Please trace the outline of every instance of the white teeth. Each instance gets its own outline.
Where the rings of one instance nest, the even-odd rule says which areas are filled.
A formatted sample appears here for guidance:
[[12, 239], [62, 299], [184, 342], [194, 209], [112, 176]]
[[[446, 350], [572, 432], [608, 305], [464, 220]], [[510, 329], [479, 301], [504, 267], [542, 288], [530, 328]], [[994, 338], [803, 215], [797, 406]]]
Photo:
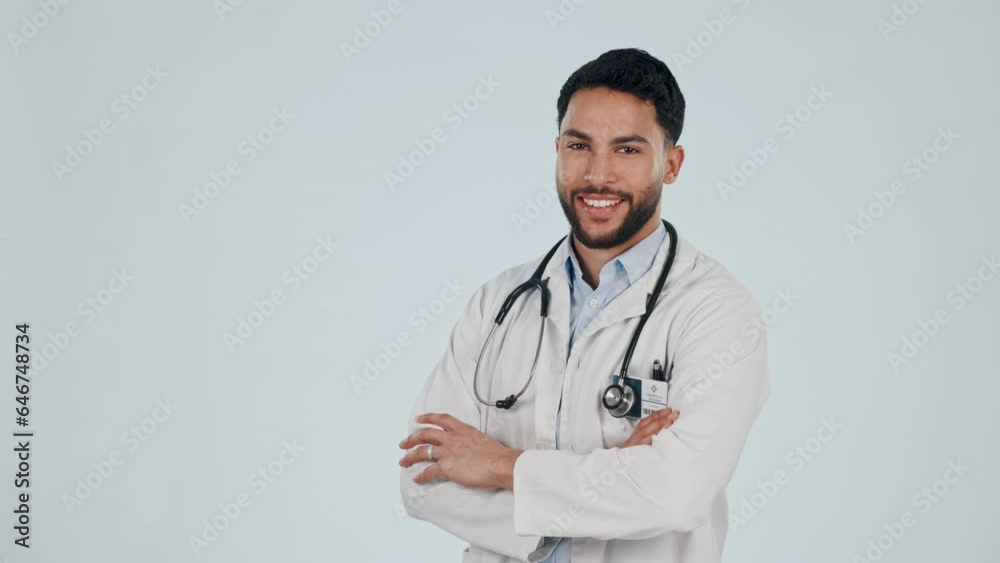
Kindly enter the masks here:
[[622, 200], [594, 200], [584, 199], [585, 203], [590, 206], [602, 208], [617, 204]]

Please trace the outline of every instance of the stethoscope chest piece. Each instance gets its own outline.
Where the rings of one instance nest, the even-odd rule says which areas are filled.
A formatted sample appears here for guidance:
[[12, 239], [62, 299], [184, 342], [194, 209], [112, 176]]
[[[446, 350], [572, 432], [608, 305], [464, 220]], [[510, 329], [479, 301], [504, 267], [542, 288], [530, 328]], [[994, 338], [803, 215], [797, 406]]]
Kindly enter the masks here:
[[616, 418], [620, 418], [626, 415], [631, 409], [635, 401], [635, 397], [633, 389], [629, 386], [625, 386], [618, 384], [612, 384], [606, 388], [603, 395], [602, 402], [612, 416]]

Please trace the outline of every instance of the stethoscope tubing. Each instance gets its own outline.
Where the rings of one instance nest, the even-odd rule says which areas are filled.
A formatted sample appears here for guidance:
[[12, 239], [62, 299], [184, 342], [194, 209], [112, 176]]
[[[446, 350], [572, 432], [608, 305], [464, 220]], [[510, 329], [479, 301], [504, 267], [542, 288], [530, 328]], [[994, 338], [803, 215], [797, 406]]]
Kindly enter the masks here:
[[[473, 382], [473, 390], [477, 399], [483, 404], [509, 410], [523, 394], [530, 384], [537, 365], [544, 333], [550, 297], [547, 286], [548, 278], [542, 280], [541, 276], [548, 263], [566, 237], [564, 235], [548, 252], [529, 279], [515, 288], [506, 298], [494, 320], [493, 324], [475, 364]], [[512, 308], [518, 297], [536, 288], [540, 294], [540, 313], [541, 319], [538, 338], [529, 377], [520, 391], [492, 403], [482, 398], [477, 387], [479, 369], [486, 351], [498, 328]], [[676, 254], [677, 236], [675, 228], [665, 219], [661, 219], [670, 237], [668, 255], [652, 292], [647, 295], [645, 310], [632, 334], [624, 355], [618, 383], [608, 387], [620, 387], [623, 392], [629, 366], [642, 329], [650, 316], [671, 269]], [[505, 334], [497, 354], [498, 360], [507, 334]]]

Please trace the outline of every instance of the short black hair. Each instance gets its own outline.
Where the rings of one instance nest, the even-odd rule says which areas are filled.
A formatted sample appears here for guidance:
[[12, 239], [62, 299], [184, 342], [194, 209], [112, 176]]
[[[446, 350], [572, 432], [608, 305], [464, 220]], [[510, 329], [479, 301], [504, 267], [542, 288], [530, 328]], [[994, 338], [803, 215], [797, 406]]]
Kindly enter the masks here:
[[572, 95], [578, 90], [603, 86], [615, 90], [631, 94], [645, 101], [653, 101], [658, 122], [664, 130], [667, 145], [675, 144], [679, 138], [683, 127], [685, 100], [673, 75], [665, 63], [641, 49], [626, 48], [608, 51], [577, 69], [562, 86], [557, 103], [557, 127], [560, 127]]

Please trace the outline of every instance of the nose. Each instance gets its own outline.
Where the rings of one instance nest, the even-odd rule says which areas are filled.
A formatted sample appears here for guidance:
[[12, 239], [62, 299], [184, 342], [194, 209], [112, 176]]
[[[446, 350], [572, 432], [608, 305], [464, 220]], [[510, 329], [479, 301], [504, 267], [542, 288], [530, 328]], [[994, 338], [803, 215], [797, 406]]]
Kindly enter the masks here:
[[601, 188], [604, 184], [613, 184], [616, 180], [611, 160], [612, 156], [602, 153], [596, 152], [591, 155], [589, 160], [587, 170], [584, 179], [596, 188]]

